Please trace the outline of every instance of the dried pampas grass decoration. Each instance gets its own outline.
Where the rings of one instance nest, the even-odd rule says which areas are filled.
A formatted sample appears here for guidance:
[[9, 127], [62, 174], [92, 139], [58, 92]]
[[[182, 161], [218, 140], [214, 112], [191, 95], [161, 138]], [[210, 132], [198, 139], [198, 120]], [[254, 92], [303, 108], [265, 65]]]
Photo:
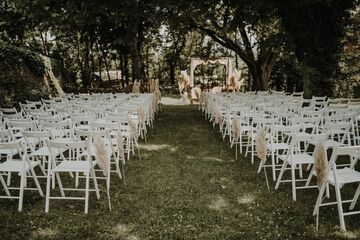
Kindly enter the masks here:
[[231, 146], [232, 148], [233, 143], [239, 139], [240, 137], [240, 122], [237, 115], [234, 112], [232, 122], [232, 132], [233, 138]]
[[259, 130], [255, 138], [256, 147], [256, 151], [259, 158], [260, 158], [261, 162], [260, 164], [263, 166], [264, 170], [264, 172], [268, 189], [269, 190], [270, 190], [265, 165], [267, 153], [267, 142], [266, 138], [267, 132], [265, 128], [263, 128]]
[[140, 82], [136, 80], [135, 80], [133, 84], [132, 91], [132, 93], [140, 93]]
[[149, 92], [152, 93], [155, 91], [155, 79], [150, 79], [149, 82]]
[[142, 123], [145, 121], [145, 114], [144, 110], [142, 106], [140, 106], [138, 110], [139, 118]]
[[107, 189], [106, 187], [107, 192], [109, 208], [110, 212], [111, 210], [110, 190], [110, 161], [109, 157], [106, 152], [105, 145], [101, 137], [95, 137], [94, 139], [95, 151], [97, 162], [97, 163], [104, 174], [108, 179], [107, 180]]
[[119, 155], [123, 164], [125, 164], [125, 158], [124, 143], [123, 136], [121, 132], [121, 129], [119, 128], [117, 129], [116, 138], [117, 144], [119, 152]]
[[186, 70], [182, 71], [181, 70], [180, 77], [180, 78], [178, 82], [179, 87], [179, 91], [180, 95], [184, 92], [183, 91], [187, 89], [187, 88], [190, 84], [190, 77]]
[[327, 164], [328, 164], [327, 159], [326, 148], [323, 142], [321, 142], [321, 141], [317, 143], [314, 150], [314, 158], [315, 162], [314, 166], [317, 178], [317, 184], [319, 191], [320, 189], [322, 184], [324, 183], [325, 179]]
[[138, 136], [138, 133], [136, 124], [132, 118], [132, 117], [128, 115], [128, 123], [130, 127], [131, 131], [132, 131], [136, 138], [137, 140]]
[[106, 176], [108, 175], [110, 160], [109, 162], [108, 156], [106, 152], [105, 145], [101, 137], [95, 137], [94, 140], [95, 150], [97, 161], [97, 163], [104, 174]]
[[223, 118], [218, 108], [216, 108], [214, 114], [215, 114], [214, 118], [215, 117], [213, 124], [214, 127], [216, 124], [220, 124], [222, 122]]
[[[316, 173], [318, 190], [320, 190], [322, 185], [323, 185], [326, 180], [326, 171], [328, 163], [327, 160], [327, 156], [325, 144], [321, 141], [319, 141], [316, 145], [314, 151], [313, 158], [314, 156], [314, 168]], [[317, 212], [316, 224], [316, 228], [318, 231], [319, 221], [319, 208]]]

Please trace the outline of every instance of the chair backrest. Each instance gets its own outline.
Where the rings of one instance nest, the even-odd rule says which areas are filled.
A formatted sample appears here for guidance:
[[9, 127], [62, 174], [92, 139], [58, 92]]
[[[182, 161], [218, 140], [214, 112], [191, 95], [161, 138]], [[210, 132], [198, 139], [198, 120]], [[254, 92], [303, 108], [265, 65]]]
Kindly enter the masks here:
[[36, 123], [33, 121], [29, 121], [29, 120], [27, 121], [7, 121], [6, 124], [10, 132], [13, 136], [14, 140], [17, 137], [21, 137], [21, 135], [19, 135], [20, 131], [28, 130], [33, 131], [38, 130]]
[[44, 130], [48, 130], [52, 136], [52, 138], [54, 138], [56, 137], [56, 133], [59, 129], [62, 132], [65, 137], [69, 137], [73, 136], [73, 131], [72, 124], [70, 119], [69, 119], [58, 122], [47, 122], [43, 121], [42, 120], [41, 125]]
[[32, 104], [36, 106], [36, 108], [41, 108], [42, 106], [42, 102], [40, 101], [32, 101], [26, 100], [27, 105], [28, 104]]
[[345, 142], [347, 138], [348, 142], [349, 146], [351, 142], [350, 135], [349, 133], [353, 125], [353, 122], [351, 121], [349, 122], [339, 122], [335, 123], [331, 122], [326, 122], [323, 127], [324, 132], [328, 132], [332, 139], [333, 138], [337, 137], [341, 138], [338, 140], [342, 143], [346, 143]]
[[5, 130], [0, 130], [0, 142], [9, 142], [13, 140], [13, 137], [9, 130], [10, 129], [3, 129]]
[[320, 115], [319, 117], [294, 117], [292, 120], [292, 125], [294, 125], [298, 124], [302, 125], [303, 131], [306, 131], [307, 129], [311, 129], [311, 133], [316, 133], [318, 132], [318, 128], [320, 124], [321, 120], [321, 119]]
[[326, 170], [326, 175], [327, 177], [331, 170], [333, 171], [335, 178], [335, 182], [336, 180], [338, 164], [336, 162], [340, 155], [341, 156], [348, 156], [349, 158], [349, 164], [343, 164], [344, 158], [341, 164], [341, 166], [349, 166], [354, 169], [355, 166], [357, 162], [360, 157], [360, 146], [342, 146], [340, 147], [334, 147], [333, 150], [328, 166]]
[[76, 131], [75, 129], [75, 134], [78, 138], [82, 139], [84, 138], [92, 143], [93, 143], [95, 138], [97, 137], [110, 139], [109, 131], [107, 129], [103, 130], [85, 130], [77, 129]]
[[27, 119], [27, 117], [25, 117], [20, 113], [7, 114], [5, 113], [0, 113], [0, 114], [4, 120], [20, 119], [25, 119], [23, 118]]
[[288, 139], [292, 136], [300, 132], [301, 126], [299, 125], [291, 125], [289, 126], [285, 125], [275, 124], [271, 126], [270, 131], [270, 141], [275, 142], [282, 141], [287, 137]]
[[301, 132], [293, 135], [290, 143], [290, 152], [292, 153], [296, 153], [305, 152], [307, 151], [310, 144], [306, 144], [310, 142], [315, 143], [316, 143], [325, 141], [328, 137], [328, 135], [327, 133], [317, 134], [310, 134]]
[[[5, 150], [9, 150], [9, 152], [15, 153], [19, 155], [20, 159], [25, 160], [24, 156], [27, 156], [25, 149], [21, 141], [19, 140], [14, 140], [16, 141], [6, 142], [0, 142], [0, 149]], [[9, 156], [12, 156], [14, 154], [9, 154]]]
[[[34, 151], [39, 148], [45, 145], [48, 140], [50, 140], [50, 138], [51, 136], [49, 131], [21, 131], [22, 135], [24, 138], [27, 145], [30, 149], [32, 151]], [[33, 141], [33, 140], [37, 140], [38, 141]]]
[[14, 114], [18, 113], [18, 112], [15, 107], [11, 108], [0, 108], [0, 112], [6, 114]]

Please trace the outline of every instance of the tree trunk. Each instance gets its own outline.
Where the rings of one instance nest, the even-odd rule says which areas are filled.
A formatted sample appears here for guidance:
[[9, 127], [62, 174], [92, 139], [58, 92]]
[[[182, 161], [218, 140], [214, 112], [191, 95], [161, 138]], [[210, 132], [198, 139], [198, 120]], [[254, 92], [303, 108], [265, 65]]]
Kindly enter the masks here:
[[172, 61], [170, 64], [169, 62], [169, 76], [171, 85], [174, 85], [175, 83], [175, 65]]
[[124, 56], [124, 73], [126, 84], [126, 86], [129, 86], [129, 67], [128, 60], [128, 56], [126, 53]]
[[311, 83], [310, 77], [311, 73], [311, 69], [307, 64], [303, 63], [302, 65], [303, 89], [304, 92], [303, 97], [306, 98], [311, 98], [312, 94]]

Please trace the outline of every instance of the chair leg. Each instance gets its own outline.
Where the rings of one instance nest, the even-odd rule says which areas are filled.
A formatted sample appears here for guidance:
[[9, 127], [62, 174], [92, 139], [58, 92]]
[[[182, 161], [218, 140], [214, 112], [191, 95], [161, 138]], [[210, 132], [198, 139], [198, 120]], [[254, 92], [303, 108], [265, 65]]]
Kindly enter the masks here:
[[283, 164], [277, 180], [275, 187], [276, 190], [279, 188], [280, 182], [284, 173], [286, 169], [287, 163], [285, 160]]
[[321, 188], [320, 188], [318, 196], [316, 202], [313, 212], [313, 216], [315, 216], [318, 212], [320, 208], [320, 206], [322, 202], [323, 197], [325, 189], [327, 184], [325, 183], [323, 184], [322, 184]]
[[[91, 170], [91, 176], [93, 180], [96, 193], [97, 199], [100, 199], [99, 188], [98, 190], [98, 185], [95, 172], [93, 168]], [[108, 178], [110, 178], [110, 171], [109, 174]]]
[[56, 172], [57, 173], [54, 173], [58, 182], [59, 187], [60, 191], [62, 197], [65, 197], [65, 193], [63, 187], [60, 176], [60, 174]]
[[276, 181], [276, 175], [275, 162], [274, 149], [273, 151], [272, 149], [271, 154], [272, 167], [273, 181]]
[[340, 189], [338, 185], [336, 183], [335, 185], [335, 189], [337, 204], [339, 217], [340, 223], [340, 227], [342, 231], [346, 231], [346, 229], [344, 217], [342, 202]]
[[8, 172], [7, 177], [7, 186], [10, 186], [11, 182], [11, 172]]
[[30, 168], [30, 171], [33, 179], [40, 195], [42, 197], [44, 196], [43, 192], [36, 176], [33, 168]]
[[45, 213], [48, 213], [49, 211], [49, 205], [50, 195], [51, 187], [50, 185], [52, 181], [51, 179], [55, 179], [51, 177], [50, 170], [47, 174], [47, 178], [46, 191], [46, 198], [45, 209]]
[[8, 187], [1, 173], [0, 175], [0, 181], [2, 185], [7, 196], [11, 196], [10, 191], [9, 193]]
[[89, 171], [87, 171], [86, 174], [86, 179], [85, 194], [85, 209], [84, 211], [86, 215], [88, 212], [89, 195]]
[[314, 167], [316, 166], [313, 165], [310, 171], [310, 173], [307, 179], [305, 186], [309, 186], [312, 178], [314, 174]]
[[24, 190], [26, 179], [26, 171], [23, 170], [21, 173], [20, 187], [19, 192], [19, 202], [18, 211], [21, 212], [22, 210], [23, 202], [23, 198]]
[[359, 184], [355, 193], [353, 199], [349, 208], [349, 210], [353, 210], [355, 206], [357, 201], [360, 194], [360, 184]]
[[254, 144], [252, 140], [251, 143], [251, 163], [254, 164]]
[[291, 174], [292, 188], [292, 192], [293, 200], [296, 201], [296, 183], [295, 179], [296, 181], [295, 174], [295, 165], [293, 164], [291, 164]]

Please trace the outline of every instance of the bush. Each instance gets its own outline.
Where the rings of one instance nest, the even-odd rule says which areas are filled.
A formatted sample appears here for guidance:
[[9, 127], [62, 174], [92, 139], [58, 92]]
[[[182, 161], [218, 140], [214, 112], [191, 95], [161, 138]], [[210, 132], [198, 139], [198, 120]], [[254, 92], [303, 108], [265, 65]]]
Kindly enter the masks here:
[[6, 43], [0, 42], [0, 86], [1, 92], [0, 101], [0, 105], [5, 106], [10, 106], [19, 101], [23, 102], [26, 100], [37, 100], [49, 96], [49, 92], [45, 84], [44, 79], [45, 68], [42, 59], [39, 54], [26, 49], [14, 46]]

